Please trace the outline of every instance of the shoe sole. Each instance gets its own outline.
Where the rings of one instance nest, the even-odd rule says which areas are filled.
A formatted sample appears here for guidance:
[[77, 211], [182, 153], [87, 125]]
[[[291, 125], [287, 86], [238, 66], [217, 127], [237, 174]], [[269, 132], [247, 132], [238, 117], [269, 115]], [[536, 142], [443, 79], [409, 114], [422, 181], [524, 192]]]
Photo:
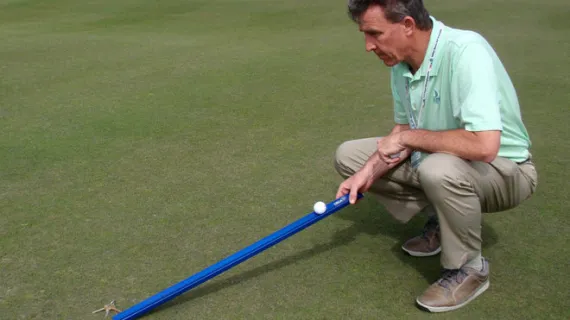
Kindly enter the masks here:
[[454, 306], [438, 307], [428, 306], [420, 302], [419, 299], [416, 299], [416, 303], [422, 308], [427, 311], [434, 313], [452, 311], [460, 308], [466, 305], [470, 302], [476, 298], [488, 289], [490, 284], [489, 280], [488, 280], [481, 286], [480, 286], [474, 294], [461, 304]]
[[440, 253], [441, 251], [441, 247], [439, 247], [434, 251], [430, 252], [426, 252], [412, 251], [407, 249], [403, 246], [402, 245], [401, 249], [409, 254], [409, 255], [417, 257], [427, 257], [436, 255]]

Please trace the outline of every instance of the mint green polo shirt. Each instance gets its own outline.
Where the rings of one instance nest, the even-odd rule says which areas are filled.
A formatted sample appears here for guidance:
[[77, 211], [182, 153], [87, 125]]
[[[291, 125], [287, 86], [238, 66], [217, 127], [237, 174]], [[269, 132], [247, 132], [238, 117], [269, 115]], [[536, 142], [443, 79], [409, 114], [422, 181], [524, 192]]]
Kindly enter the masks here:
[[[412, 110], [417, 120], [425, 80], [434, 46], [440, 30], [442, 31], [435, 53], [433, 65], [427, 87], [425, 108], [418, 124], [419, 128], [434, 131], [461, 129], [472, 131], [501, 130], [500, 148], [498, 155], [518, 162], [524, 161], [529, 157], [530, 139], [522, 120], [519, 103], [515, 89], [506, 70], [494, 50], [484, 38], [475, 32], [451, 28], [431, 17], [434, 24], [425, 58], [419, 70], [413, 75], [409, 69], [407, 64], [403, 62], [391, 68], [391, 84], [394, 101], [395, 123], [400, 124], [409, 124], [407, 110]], [[409, 96], [406, 88], [409, 82]], [[428, 155], [423, 153], [422, 158]]]

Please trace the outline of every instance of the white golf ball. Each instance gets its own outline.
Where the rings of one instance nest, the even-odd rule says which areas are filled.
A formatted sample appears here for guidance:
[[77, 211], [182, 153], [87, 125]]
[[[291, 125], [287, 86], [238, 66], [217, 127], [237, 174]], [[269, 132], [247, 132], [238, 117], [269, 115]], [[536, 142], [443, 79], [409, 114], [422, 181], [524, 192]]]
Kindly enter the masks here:
[[321, 201], [315, 203], [313, 208], [315, 213], [320, 214], [321, 214], [325, 213], [327, 208], [325, 203]]

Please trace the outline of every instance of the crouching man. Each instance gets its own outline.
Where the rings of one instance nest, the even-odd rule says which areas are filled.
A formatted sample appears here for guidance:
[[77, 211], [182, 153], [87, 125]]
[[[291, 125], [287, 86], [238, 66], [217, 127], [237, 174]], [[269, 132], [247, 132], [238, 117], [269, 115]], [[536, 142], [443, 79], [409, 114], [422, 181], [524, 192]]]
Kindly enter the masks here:
[[414, 256], [431, 256], [441, 253], [442, 276], [415, 300], [419, 306], [431, 312], [440, 312], [458, 309], [468, 303], [486, 290], [489, 285], [489, 263], [481, 254], [481, 225], [482, 213], [503, 211], [516, 207], [533, 194], [537, 184], [537, 173], [531, 160], [529, 136], [522, 120], [516, 92], [507, 72], [494, 50], [484, 38], [475, 32], [451, 28], [431, 17], [420, 0], [350, 0], [348, 6], [349, 14], [364, 35], [366, 50], [375, 53], [391, 71], [391, 88], [393, 97], [395, 126], [386, 136], [347, 141], [337, 149], [335, 167], [346, 180], [339, 186], [337, 197], [350, 193], [351, 202], [355, 203], [357, 192], [371, 191], [397, 220], [406, 222], [422, 210], [430, 217], [422, 233], [404, 243], [402, 249]]

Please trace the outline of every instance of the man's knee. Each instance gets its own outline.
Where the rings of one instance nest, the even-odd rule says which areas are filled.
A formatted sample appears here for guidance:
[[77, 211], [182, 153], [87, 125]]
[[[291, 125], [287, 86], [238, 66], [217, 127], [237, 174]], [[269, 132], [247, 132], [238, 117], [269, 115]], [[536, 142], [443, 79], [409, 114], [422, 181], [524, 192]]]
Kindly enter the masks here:
[[347, 141], [343, 143], [337, 148], [335, 156], [335, 162], [334, 164], [337, 171], [345, 178], [351, 176], [362, 168], [369, 159], [377, 150], [377, 144], [379, 137], [371, 137], [367, 138]]
[[423, 190], [429, 190], [437, 189], [448, 186], [450, 184], [461, 183], [464, 179], [460, 178], [466, 174], [462, 169], [461, 166], [464, 162], [464, 160], [458, 157], [452, 155], [441, 153], [436, 153], [430, 155], [424, 159], [418, 168], [418, 177]]
[[336, 151], [334, 165], [337, 172], [342, 176], [346, 178], [354, 174], [355, 172], [353, 166], [353, 160], [355, 149], [354, 145], [354, 141], [346, 141], [339, 146]]

